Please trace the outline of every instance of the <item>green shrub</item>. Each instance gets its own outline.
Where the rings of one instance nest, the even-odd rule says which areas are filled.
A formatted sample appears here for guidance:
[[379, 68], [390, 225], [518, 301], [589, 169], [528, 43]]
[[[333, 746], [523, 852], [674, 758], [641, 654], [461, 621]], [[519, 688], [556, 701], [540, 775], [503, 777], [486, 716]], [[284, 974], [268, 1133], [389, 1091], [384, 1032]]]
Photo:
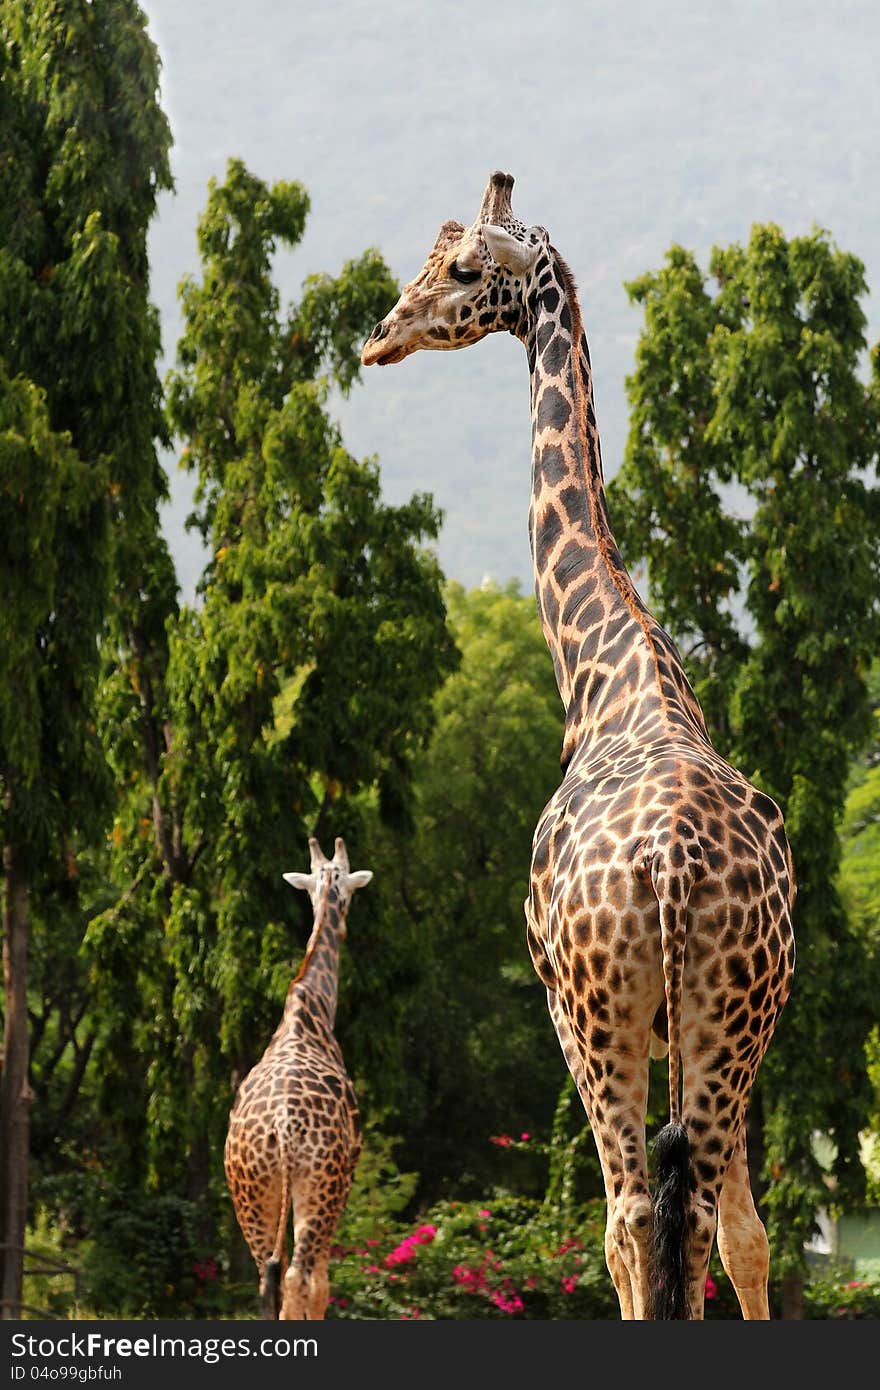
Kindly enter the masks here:
[[812, 1276], [805, 1287], [804, 1300], [804, 1319], [840, 1320], [880, 1319], [880, 1280], [854, 1278], [850, 1269], [831, 1270]]
[[[526, 1199], [500, 1195], [486, 1204], [445, 1202], [433, 1206], [420, 1221], [365, 1239], [360, 1245], [335, 1248], [331, 1265], [332, 1300], [327, 1318], [370, 1319], [461, 1319], [618, 1320], [618, 1301], [604, 1261], [605, 1202], [595, 1201], [562, 1215], [559, 1209]], [[853, 1279], [850, 1270], [832, 1270], [810, 1275], [804, 1292], [805, 1319], [872, 1319], [880, 1317], [880, 1281]], [[736, 1295], [714, 1252], [706, 1287], [705, 1316], [707, 1320], [742, 1318]], [[779, 1309], [782, 1289], [771, 1284], [771, 1309]]]
[[605, 1203], [592, 1203], [562, 1219], [559, 1210], [529, 1199], [500, 1195], [486, 1204], [443, 1202], [428, 1210], [423, 1221], [380, 1238], [370, 1237], [359, 1246], [336, 1248], [331, 1277], [334, 1296], [327, 1317], [363, 1319], [416, 1318], [444, 1319], [523, 1318], [609, 1318], [617, 1315], [617, 1304], [601, 1251]]

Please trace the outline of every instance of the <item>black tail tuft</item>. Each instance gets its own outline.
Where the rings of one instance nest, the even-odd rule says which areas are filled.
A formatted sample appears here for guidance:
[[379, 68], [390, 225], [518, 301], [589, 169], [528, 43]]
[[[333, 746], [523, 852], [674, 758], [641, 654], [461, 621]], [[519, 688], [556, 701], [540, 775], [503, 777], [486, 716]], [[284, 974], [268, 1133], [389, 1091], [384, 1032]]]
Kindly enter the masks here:
[[272, 1320], [278, 1320], [280, 1312], [280, 1276], [281, 1262], [278, 1258], [269, 1257], [266, 1262], [264, 1275], [261, 1290], [261, 1315], [263, 1319]]
[[651, 1282], [653, 1298], [653, 1308], [650, 1315], [656, 1320], [683, 1320], [688, 1317], [687, 1304], [688, 1265], [687, 1256], [687, 1221], [689, 1186], [690, 1148], [686, 1130], [680, 1122], [666, 1124], [655, 1140], [656, 1188], [653, 1200], [654, 1218]]

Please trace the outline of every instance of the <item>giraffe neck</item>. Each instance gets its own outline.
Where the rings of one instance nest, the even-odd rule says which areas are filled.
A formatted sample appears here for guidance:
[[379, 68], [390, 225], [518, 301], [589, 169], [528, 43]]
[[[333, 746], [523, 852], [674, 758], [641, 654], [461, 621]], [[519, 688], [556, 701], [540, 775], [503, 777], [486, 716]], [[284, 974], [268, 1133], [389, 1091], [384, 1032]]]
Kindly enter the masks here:
[[624, 565], [612, 533], [606, 503], [589, 352], [573, 280], [565, 264], [552, 249], [548, 258], [540, 258], [526, 292], [526, 314], [520, 333], [527, 351], [531, 378], [532, 438], [532, 483], [529, 524], [536, 596], [544, 635], [552, 656], [558, 688], [567, 712], [562, 761], [565, 767], [580, 746], [634, 727], [634, 716], [662, 714], [668, 723], [683, 723], [705, 739], [705, 724], [673, 643], [645, 608]]
[[332, 1030], [334, 1025], [337, 1005], [339, 957], [343, 926], [339, 911], [336, 889], [330, 885], [325, 898], [318, 905], [312, 932], [300, 970], [289, 987], [283, 1024], [288, 1023], [301, 1012], [304, 1005], [321, 1014]]

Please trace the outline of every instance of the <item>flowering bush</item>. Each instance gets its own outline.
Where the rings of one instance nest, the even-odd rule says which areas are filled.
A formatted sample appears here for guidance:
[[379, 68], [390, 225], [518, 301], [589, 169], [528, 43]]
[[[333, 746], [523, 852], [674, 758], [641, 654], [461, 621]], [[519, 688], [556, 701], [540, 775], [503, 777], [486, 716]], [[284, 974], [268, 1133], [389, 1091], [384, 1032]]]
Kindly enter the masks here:
[[811, 1319], [848, 1320], [880, 1319], [880, 1280], [848, 1277], [848, 1271], [844, 1270], [834, 1277], [834, 1271], [830, 1271], [813, 1279], [807, 1284], [804, 1294], [804, 1317]]
[[[548, 1159], [548, 1181], [543, 1202], [502, 1192], [480, 1202], [443, 1201], [406, 1224], [401, 1215], [410, 1208], [417, 1175], [398, 1173], [391, 1154], [395, 1141], [371, 1132], [332, 1255], [330, 1274], [332, 1296], [327, 1318], [374, 1319], [618, 1320], [620, 1307], [604, 1259], [605, 1201], [576, 1201], [578, 1168], [589, 1132], [584, 1126], [569, 1136], [563, 1124], [573, 1087], [560, 1096], [551, 1142], [543, 1144], [526, 1132], [490, 1136], [490, 1142], [501, 1150], [539, 1152]], [[880, 1283], [853, 1279], [851, 1272], [829, 1270], [808, 1280], [803, 1304], [806, 1319], [880, 1317]], [[705, 1319], [741, 1319], [739, 1304], [715, 1250], [705, 1287]], [[777, 1317], [782, 1295], [778, 1282], [771, 1287], [771, 1314]]]
[[[600, 1201], [584, 1205], [566, 1222], [557, 1211], [523, 1198], [500, 1197], [487, 1206], [477, 1203], [444, 1202], [431, 1209], [426, 1222], [387, 1235], [378, 1247], [338, 1248], [330, 1271], [334, 1297], [327, 1312], [328, 1318], [376, 1319], [617, 1320], [620, 1315], [616, 1296], [604, 1260], [605, 1203]], [[808, 1319], [880, 1318], [880, 1283], [829, 1273], [809, 1278], [805, 1291], [804, 1317]], [[705, 1319], [740, 1320], [739, 1302], [715, 1252], [706, 1284]], [[771, 1286], [771, 1309], [778, 1309], [780, 1290]]]
[[328, 1317], [365, 1319], [410, 1318], [453, 1319], [586, 1319], [618, 1317], [617, 1304], [603, 1256], [604, 1202], [590, 1203], [573, 1215], [574, 1221], [563, 1221], [558, 1210], [529, 1199], [503, 1196], [489, 1204], [444, 1202], [431, 1209], [426, 1221], [405, 1232], [387, 1236], [381, 1250], [362, 1246], [342, 1248], [330, 1271], [335, 1300], [328, 1309]]

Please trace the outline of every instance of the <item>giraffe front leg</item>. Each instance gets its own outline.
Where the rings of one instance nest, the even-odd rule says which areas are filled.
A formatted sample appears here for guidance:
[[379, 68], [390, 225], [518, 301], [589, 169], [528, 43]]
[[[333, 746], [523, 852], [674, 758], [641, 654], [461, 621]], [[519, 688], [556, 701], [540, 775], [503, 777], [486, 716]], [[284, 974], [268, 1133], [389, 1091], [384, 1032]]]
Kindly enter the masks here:
[[769, 1320], [768, 1280], [769, 1268], [769, 1245], [764, 1227], [755, 1207], [748, 1170], [745, 1126], [743, 1124], [722, 1187], [719, 1204], [717, 1241], [722, 1264], [734, 1286], [744, 1320]]

